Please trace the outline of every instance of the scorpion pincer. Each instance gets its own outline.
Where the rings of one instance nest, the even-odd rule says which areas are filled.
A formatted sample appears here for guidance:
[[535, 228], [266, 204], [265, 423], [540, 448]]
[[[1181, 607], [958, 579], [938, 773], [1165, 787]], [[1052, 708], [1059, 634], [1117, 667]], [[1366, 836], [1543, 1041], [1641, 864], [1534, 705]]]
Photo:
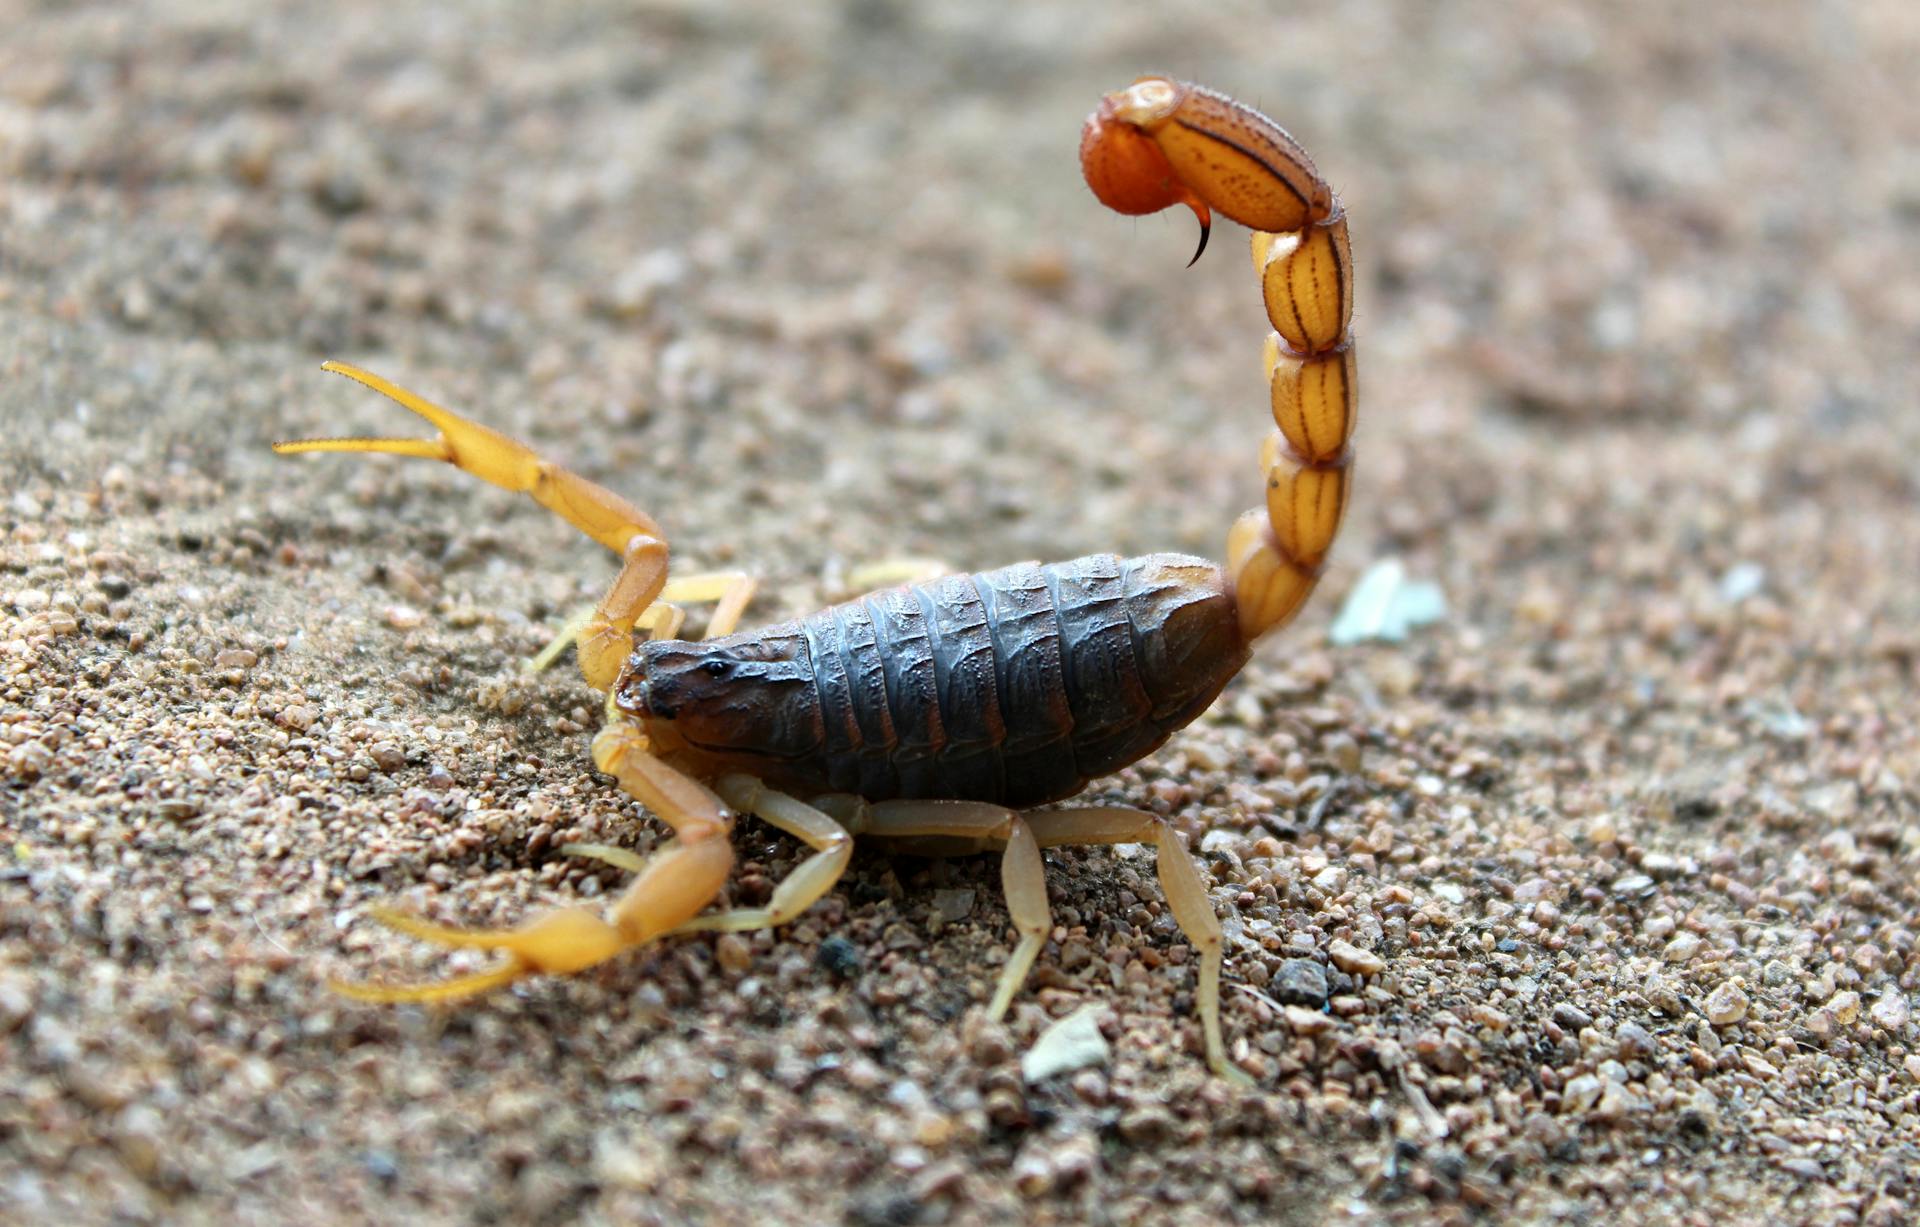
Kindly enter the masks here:
[[[459, 998], [536, 974], [576, 972], [673, 932], [758, 929], [791, 921], [836, 885], [858, 835], [953, 851], [998, 849], [1016, 944], [987, 1010], [1002, 1016], [1051, 931], [1040, 849], [1064, 844], [1152, 843], [1170, 911], [1199, 954], [1196, 1006], [1212, 1071], [1238, 1080], [1220, 1031], [1221, 932], [1200, 870], [1175, 830], [1154, 814], [1117, 806], [1035, 810], [1143, 757], [1200, 714], [1247, 661], [1254, 641], [1289, 620], [1316, 585], [1348, 498], [1356, 393], [1350, 325], [1352, 278], [1346, 215], [1300, 145], [1268, 117], [1205, 88], [1150, 76], [1106, 97], [1085, 123], [1079, 152], [1086, 181], [1103, 204], [1130, 215], [1186, 204], [1202, 224], [1198, 258], [1216, 211], [1248, 227], [1271, 332], [1264, 347], [1275, 427], [1260, 454], [1267, 498], [1230, 527], [1223, 566], [1193, 556], [1092, 556], [1046, 565], [1027, 563], [878, 592], [783, 624], [733, 634], [754, 582], [738, 573], [669, 578], [667, 544], [657, 522], [627, 501], [508, 438], [350, 365], [324, 365], [398, 402], [439, 428], [435, 439], [317, 439], [275, 445], [277, 452], [377, 452], [437, 459], [537, 501], [621, 556], [622, 565], [602, 600], [570, 633], [587, 685], [608, 693], [607, 722], [591, 743], [595, 765], [674, 830], [674, 838], [645, 859], [617, 846], [568, 846], [637, 875], [604, 914], [578, 906], [546, 912], [507, 932], [450, 929], [386, 908], [372, 913], [391, 928], [446, 946], [490, 949], [506, 956], [495, 969], [419, 986], [335, 985], [352, 997], [385, 1003]], [[812, 850], [760, 907], [707, 913], [734, 865], [729, 829], [736, 814], [752, 813]], [[717, 601], [706, 640], [676, 640], [681, 602]]]

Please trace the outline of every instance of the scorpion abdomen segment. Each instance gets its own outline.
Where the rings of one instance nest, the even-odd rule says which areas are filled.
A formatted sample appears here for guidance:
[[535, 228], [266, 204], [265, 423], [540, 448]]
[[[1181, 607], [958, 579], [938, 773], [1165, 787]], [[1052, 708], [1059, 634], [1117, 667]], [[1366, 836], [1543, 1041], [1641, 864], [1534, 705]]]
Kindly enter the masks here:
[[896, 740], [890, 754], [899, 796], [928, 796], [940, 784], [940, 758], [949, 745], [925, 607], [916, 589], [903, 587], [875, 592], [863, 602], [871, 615], [885, 677], [885, 698]]
[[926, 611], [932, 643], [938, 701], [944, 714], [948, 741], [942, 755], [940, 785], [970, 794], [1005, 793], [1007, 721], [1000, 698], [998, 655], [983, 589], [976, 576], [952, 576], [910, 588]]
[[823, 713], [827, 734], [820, 757], [834, 769], [827, 783], [832, 789], [865, 795], [898, 790], [892, 755], [897, 744], [879, 635], [866, 604], [855, 602], [823, 610], [800, 623], [813, 671], [813, 697]]
[[999, 751], [1005, 776], [1019, 786], [1012, 791], [1032, 791], [1066, 796], [1082, 779], [1069, 744], [1075, 720], [1064, 682], [1062, 643], [1055, 588], [1047, 569], [1029, 561], [969, 577], [980, 594], [988, 621], [1005, 740]]
[[641, 645], [616, 695], [669, 749], [691, 759], [703, 774], [729, 769], [747, 771], [797, 789], [852, 792], [874, 801], [901, 798], [951, 798], [1027, 806], [1060, 799], [1148, 754], [1207, 707], [1248, 656], [1224, 572], [1202, 559], [1166, 554], [1127, 559], [1102, 554], [1045, 566], [1029, 563], [879, 592], [811, 615], [802, 621], [698, 644], [669, 641]]

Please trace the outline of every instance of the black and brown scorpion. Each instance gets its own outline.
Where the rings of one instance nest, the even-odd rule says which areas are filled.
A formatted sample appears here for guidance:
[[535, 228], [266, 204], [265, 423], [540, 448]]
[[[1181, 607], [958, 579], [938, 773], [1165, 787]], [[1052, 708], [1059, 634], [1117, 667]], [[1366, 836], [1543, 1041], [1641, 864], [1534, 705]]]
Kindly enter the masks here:
[[[1187, 204], [1202, 224], [1197, 261], [1216, 211], [1248, 227], [1272, 332], [1265, 347], [1275, 428], [1261, 453], [1267, 500], [1232, 524], [1224, 566], [1190, 555], [1092, 556], [1046, 565], [1027, 563], [882, 591], [779, 625], [733, 634], [754, 585], [744, 574], [669, 578], [667, 541], [656, 521], [623, 498], [507, 438], [351, 365], [324, 364], [424, 417], [440, 432], [434, 439], [321, 439], [275, 444], [277, 452], [377, 452], [436, 459], [535, 500], [622, 557], [621, 570], [592, 613], [570, 631], [587, 685], [607, 693], [607, 722], [591, 743], [594, 763], [675, 832], [650, 858], [606, 845], [568, 847], [638, 875], [604, 914], [580, 906], [548, 911], [507, 932], [455, 930], [384, 908], [373, 913], [389, 927], [438, 944], [503, 952], [497, 968], [422, 986], [337, 985], [354, 998], [385, 1002], [454, 999], [537, 974], [577, 972], [673, 932], [756, 929], [788, 922], [833, 888], [848, 864], [855, 836], [905, 840], [950, 851], [1003, 850], [1003, 888], [1018, 940], [987, 1010], [997, 1019], [1023, 983], [1051, 928], [1040, 849], [1067, 844], [1152, 843], [1171, 912], [1199, 954], [1196, 1002], [1210, 1068], [1234, 1079], [1219, 1023], [1223, 937], [1200, 871], [1176, 831], [1154, 814], [1116, 806], [1036, 810], [1142, 758], [1203, 712], [1248, 660], [1255, 640], [1289, 620], [1315, 586], [1348, 500], [1356, 400], [1348, 229], [1343, 207], [1298, 144], [1268, 117], [1205, 88], [1150, 76], [1106, 97], [1084, 126], [1080, 150], [1084, 178], [1103, 204], [1131, 215]], [[812, 849], [762, 907], [707, 913], [734, 866], [731, 825], [749, 812]], [[678, 640], [679, 602], [718, 601], [706, 640]]]

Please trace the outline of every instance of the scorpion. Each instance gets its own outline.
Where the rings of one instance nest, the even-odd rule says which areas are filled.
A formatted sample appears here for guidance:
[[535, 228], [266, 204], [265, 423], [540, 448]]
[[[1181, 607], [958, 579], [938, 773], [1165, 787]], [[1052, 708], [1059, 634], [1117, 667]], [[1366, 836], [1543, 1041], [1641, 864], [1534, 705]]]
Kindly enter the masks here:
[[[1152, 843], [1169, 910], [1198, 955], [1195, 1003], [1210, 1070], [1227, 1080], [1250, 1081], [1228, 1058], [1219, 1015], [1224, 938], [1198, 864], [1164, 817], [1117, 805], [1039, 810], [1144, 757], [1203, 712], [1250, 658], [1253, 642], [1291, 619], [1316, 585], [1349, 497], [1356, 396], [1348, 225], [1342, 205], [1296, 140], [1262, 113], [1203, 87], [1152, 75], [1106, 96], [1082, 128], [1083, 177], [1101, 203], [1130, 216], [1186, 204], [1201, 225], [1192, 263], [1204, 252], [1215, 212], [1247, 226], [1271, 331], [1264, 344], [1274, 428], [1260, 453], [1267, 498], [1231, 524], [1222, 565], [1184, 554], [1093, 555], [1045, 566], [1030, 562], [895, 587], [760, 630], [735, 631], [755, 583], [740, 573], [668, 577], [669, 548], [657, 521], [625, 499], [505, 436], [349, 364], [322, 365], [394, 400], [438, 429], [436, 438], [334, 438], [275, 443], [277, 453], [356, 452], [431, 458], [533, 499], [622, 558], [606, 594], [533, 663], [547, 663], [571, 642], [587, 686], [605, 693], [606, 722], [590, 743], [594, 765], [673, 830], [649, 858], [616, 846], [572, 843], [563, 849], [637, 875], [603, 914], [579, 905], [544, 912], [507, 931], [446, 927], [388, 907], [369, 909], [387, 927], [441, 946], [500, 952], [497, 967], [424, 984], [333, 983], [352, 998], [385, 1003], [454, 1000], [540, 974], [573, 974], [675, 932], [754, 930], [790, 922], [836, 886], [858, 835], [944, 855], [1000, 850], [1005, 901], [1017, 938], [986, 1012], [998, 1021], [1023, 983], [1052, 929], [1040, 850], [1061, 845]], [[758, 907], [707, 912], [730, 878], [734, 818], [751, 813], [811, 850]], [[705, 639], [675, 639], [688, 602], [715, 602]]]

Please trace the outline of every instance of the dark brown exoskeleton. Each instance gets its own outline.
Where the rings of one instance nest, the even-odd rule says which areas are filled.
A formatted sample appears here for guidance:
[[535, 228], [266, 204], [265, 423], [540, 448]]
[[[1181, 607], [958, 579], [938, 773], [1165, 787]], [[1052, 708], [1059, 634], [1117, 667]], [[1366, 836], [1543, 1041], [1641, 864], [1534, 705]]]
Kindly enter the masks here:
[[658, 641], [639, 644], [613, 693], [618, 711], [665, 725], [653, 744], [706, 779], [737, 771], [805, 796], [842, 792], [873, 800], [940, 798], [1026, 807], [1060, 799], [1146, 755], [1206, 709], [1248, 656], [1221, 569], [1197, 557], [1160, 554], [1128, 560], [1101, 554], [1044, 566], [1028, 563], [878, 592], [794, 622], [701, 642]]
[[[1315, 585], [1347, 502], [1356, 393], [1350, 327], [1352, 277], [1345, 214], [1300, 147], [1271, 120], [1214, 92], [1152, 76], [1106, 98], [1084, 127], [1080, 157], [1089, 186], [1113, 209], [1138, 214], [1186, 203], [1201, 220], [1203, 251], [1213, 209], [1249, 226], [1272, 333], [1266, 349], [1275, 429], [1262, 452], [1267, 504], [1240, 517], [1228, 535], [1226, 566], [1174, 553], [1027, 564], [889, 589], [777, 626], [731, 634], [754, 586], [740, 574], [667, 578], [667, 547], [657, 523], [625, 500], [501, 435], [352, 366], [325, 364], [422, 415], [440, 430], [436, 439], [336, 439], [277, 444], [275, 450], [381, 452], [441, 459], [502, 487], [527, 493], [624, 558], [620, 573], [590, 616], [570, 630], [587, 684], [609, 693], [608, 722], [593, 741], [594, 762], [677, 834], [649, 858], [602, 844], [567, 847], [638, 874], [604, 917], [586, 908], [559, 908], [502, 933], [451, 929], [383, 908], [372, 913], [393, 928], [446, 945], [501, 950], [508, 960], [493, 970], [422, 986], [336, 985], [357, 998], [387, 1002], [457, 998], [534, 974], [575, 972], [673, 931], [762, 928], [788, 921], [834, 887], [860, 834], [949, 851], [1003, 848], [1003, 880], [1019, 943], [1001, 974], [988, 1014], [1003, 1014], [1052, 928], [1039, 849], [1062, 844], [1153, 842], [1172, 914], [1200, 953], [1196, 999], [1210, 1067], [1234, 1079], [1218, 1019], [1223, 938], [1201, 875], [1179, 836], [1159, 817], [1127, 807], [1101, 806], [1033, 811], [1143, 757], [1202, 712], [1248, 659], [1252, 642], [1291, 617]], [[706, 913], [734, 863], [728, 831], [736, 813], [751, 812], [813, 849], [760, 908]], [[718, 601], [706, 641], [677, 641], [678, 601]]]

